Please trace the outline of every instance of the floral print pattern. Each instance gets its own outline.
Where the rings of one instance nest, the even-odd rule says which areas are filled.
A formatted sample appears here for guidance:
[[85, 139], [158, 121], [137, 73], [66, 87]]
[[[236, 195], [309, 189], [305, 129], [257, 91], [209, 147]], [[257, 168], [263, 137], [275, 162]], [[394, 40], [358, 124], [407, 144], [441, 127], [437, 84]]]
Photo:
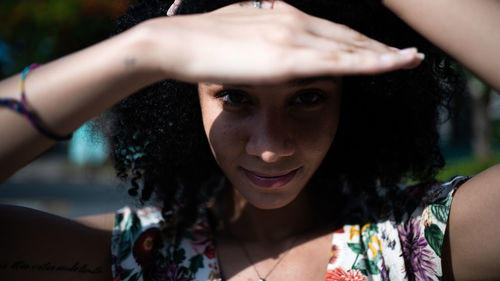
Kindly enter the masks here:
[[[441, 260], [441, 248], [453, 195], [456, 189], [469, 178], [463, 177], [455, 177], [444, 183], [436, 183], [430, 186], [418, 185], [402, 189], [401, 199], [391, 205], [391, 211], [383, 220], [358, 224], [346, 225], [334, 231], [332, 238], [331, 254], [327, 266], [325, 281], [407, 280], [425, 281], [442, 279]], [[207, 220], [202, 218], [184, 235], [179, 245], [173, 246], [166, 242], [160, 230], [162, 220], [160, 208], [147, 207], [136, 211], [126, 208], [119, 210], [116, 215], [112, 241], [112, 269], [114, 281], [189, 281], [193, 280], [206, 281], [222, 281], [217, 261], [213, 234]], [[399, 214], [397, 220], [395, 214]]]
[[204, 222], [194, 226], [192, 233], [191, 245], [195, 252], [199, 254], [203, 254], [206, 258], [211, 259], [215, 259], [216, 252], [215, 251], [215, 246], [213, 242], [212, 242], [214, 238], [210, 229], [208, 223]]
[[208, 223], [201, 220], [189, 231], [185, 233], [180, 244], [176, 247], [165, 242], [160, 229], [162, 218], [160, 208], [148, 207], [133, 212], [129, 207], [117, 211], [112, 239], [112, 269], [114, 281], [186, 281], [199, 280], [199, 276], [205, 276], [202, 280], [213, 281], [220, 281], [219, 272], [215, 254], [215, 247]]
[[346, 271], [343, 269], [338, 267], [333, 270], [328, 271], [326, 276], [325, 281], [365, 281], [368, 279], [362, 274], [361, 274], [359, 270], [350, 270]]
[[133, 248], [133, 256], [139, 266], [146, 266], [150, 261], [151, 257], [151, 253], [154, 247], [155, 243], [159, 238], [160, 230], [156, 227], [152, 227], [140, 234], [134, 243]]
[[415, 280], [431, 280], [437, 273], [435, 269], [436, 265], [434, 258], [434, 253], [430, 247], [425, 237], [421, 235], [422, 233], [419, 220], [411, 219], [406, 226], [398, 226], [398, 230], [400, 235], [404, 260], [405, 259], [406, 277], [413, 276]]

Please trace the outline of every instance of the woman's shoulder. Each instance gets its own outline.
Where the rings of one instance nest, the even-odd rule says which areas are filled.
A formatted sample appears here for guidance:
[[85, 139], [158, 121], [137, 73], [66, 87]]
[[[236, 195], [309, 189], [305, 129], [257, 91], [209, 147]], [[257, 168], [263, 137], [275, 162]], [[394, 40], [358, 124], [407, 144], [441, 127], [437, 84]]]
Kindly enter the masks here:
[[404, 280], [416, 278], [416, 280], [441, 280], [443, 274], [441, 263], [442, 249], [450, 210], [454, 195], [460, 187], [471, 178], [456, 176], [444, 182], [437, 182], [401, 187], [400, 192], [387, 204], [392, 206], [391, 213], [380, 219], [345, 225], [334, 233], [331, 258], [328, 268], [328, 273], [334, 280], [337, 275], [348, 274], [359, 276], [361, 280], [371, 278], [385, 280]]
[[500, 165], [496, 165], [475, 176], [463, 184], [455, 193], [450, 211], [443, 255], [443, 262], [453, 273], [456, 280], [500, 280], [500, 274], [500, 230]]
[[396, 202], [392, 202], [393, 207], [393, 211], [397, 213], [400, 221], [407, 221], [417, 219], [422, 219], [426, 220], [426, 224], [434, 224], [441, 223], [446, 225], [448, 218], [452, 202], [458, 189], [472, 177], [469, 176], [454, 176], [445, 181], [435, 181], [402, 187]]
[[394, 214], [383, 219], [357, 224], [345, 225], [334, 234], [329, 271], [330, 276], [334, 277], [343, 273], [359, 276], [379, 278], [383, 280], [440, 280], [452, 276], [457, 280], [500, 280], [500, 257], [500, 186], [500, 164], [472, 177], [454, 177], [442, 183], [437, 182], [404, 187], [399, 195], [393, 198], [398, 202], [392, 202]]

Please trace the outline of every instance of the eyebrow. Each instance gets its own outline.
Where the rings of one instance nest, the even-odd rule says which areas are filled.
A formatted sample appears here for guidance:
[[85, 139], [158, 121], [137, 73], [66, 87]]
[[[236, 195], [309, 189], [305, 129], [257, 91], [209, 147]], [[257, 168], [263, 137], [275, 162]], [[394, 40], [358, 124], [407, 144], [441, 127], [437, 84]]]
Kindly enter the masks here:
[[[294, 79], [287, 82], [286, 83], [287, 86], [292, 87], [301, 87], [309, 85], [317, 82], [328, 81], [333, 81], [331, 82], [337, 83], [337, 81], [335, 77], [329, 76], [316, 76], [318, 77], [313, 77]], [[253, 88], [257, 87], [255, 85], [243, 84], [227, 84], [227, 86], [238, 88]]]

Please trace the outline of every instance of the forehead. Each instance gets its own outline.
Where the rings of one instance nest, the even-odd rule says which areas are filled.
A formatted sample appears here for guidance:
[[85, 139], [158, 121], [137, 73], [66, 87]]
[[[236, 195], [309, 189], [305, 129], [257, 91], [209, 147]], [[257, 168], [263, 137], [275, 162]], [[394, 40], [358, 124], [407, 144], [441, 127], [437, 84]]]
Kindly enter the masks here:
[[295, 88], [308, 86], [313, 84], [324, 83], [340, 85], [341, 77], [325, 76], [319, 76], [317, 77], [311, 77], [294, 79], [283, 83], [275, 84], [263, 84], [259, 85], [247, 84], [222, 84], [204, 83], [200, 83], [199, 86], [206, 87], [221, 86], [233, 88], [246, 89], [250, 90], [262, 87], [266, 87], [273, 88], [278, 87]]

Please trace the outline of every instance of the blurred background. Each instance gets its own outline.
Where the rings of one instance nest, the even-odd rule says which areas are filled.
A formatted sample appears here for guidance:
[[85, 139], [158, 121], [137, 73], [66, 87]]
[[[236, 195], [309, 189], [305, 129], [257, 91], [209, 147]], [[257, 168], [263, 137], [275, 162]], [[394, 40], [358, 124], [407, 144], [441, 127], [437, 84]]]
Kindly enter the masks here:
[[[21, 170], [0, 186], [0, 203], [4, 203], [25, 206], [68, 217], [75, 217], [106, 212], [112, 212], [126, 205], [133, 205], [134, 201], [129, 198], [126, 186], [116, 180], [112, 166], [107, 156], [107, 145], [98, 129], [90, 122], [76, 131], [71, 141], [59, 143], [32, 163]], [[0, 0], [0, 18], [3, 22], [0, 26], [0, 79], [19, 72], [26, 66], [35, 62], [44, 63], [84, 48], [109, 37], [114, 27], [116, 18], [123, 14], [130, 3], [125, 0]]]
[[[75, 132], [72, 140], [60, 143], [0, 185], [0, 203], [21, 205], [69, 217], [73, 217], [114, 211], [125, 205], [134, 205], [135, 201], [126, 194], [127, 187], [116, 179], [108, 154], [108, 146], [99, 130], [91, 121]], [[125, 12], [130, 0], [1, 0], [0, 5], [0, 17], [2, 21], [0, 28], [0, 79], [19, 72], [26, 66], [34, 62], [47, 62], [86, 47], [107, 38], [113, 29], [116, 18]], [[488, 167], [500, 162], [500, 96], [471, 75], [464, 73], [468, 77], [467, 94], [453, 101], [457, 111], [441, 125], [441, 145], [448, 163], [437, 178], [444, 180], [455, 174], [472, 175]]]

